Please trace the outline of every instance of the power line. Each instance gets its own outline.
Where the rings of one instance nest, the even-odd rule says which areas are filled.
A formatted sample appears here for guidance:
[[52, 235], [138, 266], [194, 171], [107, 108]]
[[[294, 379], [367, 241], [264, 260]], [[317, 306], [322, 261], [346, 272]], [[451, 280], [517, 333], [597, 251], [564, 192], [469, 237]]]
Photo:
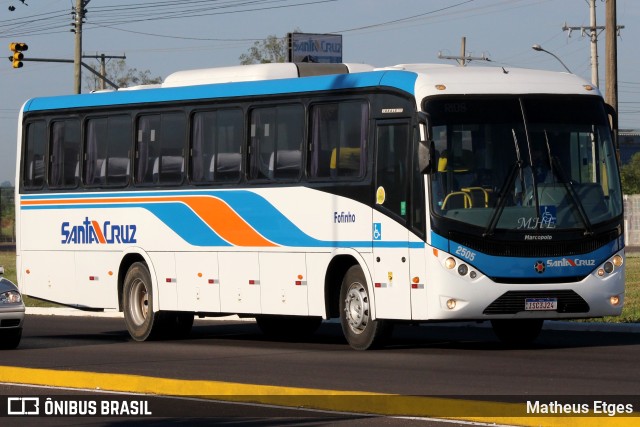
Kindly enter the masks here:
[[[92, 7], [89, 15], [90, 19], [84, 29], [107, 28], [114, 30], [137, 33], [133, 30], [129, 30], [113, 27], [117, 25], [124, 25], [150, 21], [182, 19], [197, 17], [255, 12], [336, 2], [341, 0], [308, 0], [304, 1], [276, 0], [213, 1], [209, 0], [193, 0], [176, 3], [175, 1], [136, 3], [124, 5], [119, 5]], [[19, 21], [15, 20], [0, 21], [0, 33], [9, 37], [23, 37], [31, 35], [43, 35], [64, 32], [68, 31], [68, 11], [56, 11], [23, 18]], [[183, 37], [186, 39], [196, 39], [218, 41], [217, 39]], [[160, 37], [168, 37], [161, 34], [147, 33], [145, 34]], [[241, 40], [244, 41], [253, 41], [262, 39]], [[180, 38], [180, 36], [168, 36], [174, 38]], [[207, 7], [199, 6], [206, 3]]]

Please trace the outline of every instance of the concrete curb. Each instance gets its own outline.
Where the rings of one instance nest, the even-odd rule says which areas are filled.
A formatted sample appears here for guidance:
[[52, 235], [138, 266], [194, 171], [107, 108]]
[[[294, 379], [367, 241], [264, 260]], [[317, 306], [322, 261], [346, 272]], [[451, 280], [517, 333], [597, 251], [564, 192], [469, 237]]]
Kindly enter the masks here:
[[[593, 332], [630, 333], [640, 333], [640, 323], [616, 323], [594, 322], [582, 322], [560, 321], [551, 320], [545, 322], [543, 329], [547, 330], [568, 331]], [[110, 318], [123, 318], [123, 313], [113, 310], [109, 310], [102, 312], [91, 312], [70, 308], [56, 308], [26, 307], [26, 315], [46, 315], [69, 316], [99, 317]], [[427, 327], [432, 326], [465, 327], [490, 327], [489, 322], [454, 322], [450, 323], [443, 323], [423, 324]], [[205, 318], [209, 320], [222, 321], [255, 321], [251, 318], [241, 318], [235, 314], [229, 316]], [[335, 319], [328, 322], [337, 323]]]

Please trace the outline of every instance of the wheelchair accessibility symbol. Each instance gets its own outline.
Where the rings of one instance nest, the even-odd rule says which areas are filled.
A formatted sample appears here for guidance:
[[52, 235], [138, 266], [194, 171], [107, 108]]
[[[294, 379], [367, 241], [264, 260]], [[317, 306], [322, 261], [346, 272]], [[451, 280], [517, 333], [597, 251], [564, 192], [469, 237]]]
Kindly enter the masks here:
[[374, 223], [373, 226], [373, 240], [381, 240], [381, 223]]

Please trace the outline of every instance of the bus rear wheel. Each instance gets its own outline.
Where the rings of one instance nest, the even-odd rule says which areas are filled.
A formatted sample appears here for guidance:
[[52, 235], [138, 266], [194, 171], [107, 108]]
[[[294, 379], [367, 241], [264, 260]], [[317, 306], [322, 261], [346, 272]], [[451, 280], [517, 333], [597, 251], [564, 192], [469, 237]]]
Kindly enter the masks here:
[[370, 298], [364, 274], [360, 266], [354, 264], [346, 273], [342, 283], [340, 295], [340, 317], [343, 333], [351, 347], [357, 350], [364, 350], [381, 347], [391, 334], [393, 326], [390, 321], [380, 319], [372, 320]]
[[500, 319], [500, 320], [491, 320], [492, 327], [495, 334], [501, 342], [509, 345], [520, 346], [527, 345], [533, 342], [540, 335], [544, 321], [543, 319]]
[[152, 283], [149, 271], [145, 264], [140, 262], [136, 262], [129, 268], [125, 277], [123, 293], [123, 304], [125, 324], [132, 338], [137, 341], [143, 341], [157, 337], [161, 328], [161, 320], [160, 312], [153, 312], [153, 304]]

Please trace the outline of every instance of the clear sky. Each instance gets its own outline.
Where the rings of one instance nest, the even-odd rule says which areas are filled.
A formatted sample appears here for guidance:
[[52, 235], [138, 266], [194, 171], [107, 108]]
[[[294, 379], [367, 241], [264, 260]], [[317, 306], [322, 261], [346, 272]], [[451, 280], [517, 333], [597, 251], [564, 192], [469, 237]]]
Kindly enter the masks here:
[[[88, 54], [127, 55], [127, 67], [150, 71], [152, 76], [165, 76], [180, 70], [237, 65], [239, 56], [247, 51], [255, 41], [271, 35], [283, 36], [295, 29], [310, 33], [337, 33], [343, 35], [343, 58], [345, 62], [365, 63], [377, 66], [422, 62], [444, 63], [437, 55], [459, 55], [462, 36], [466, 36], [467, 54], [478, 57], [485, 55], [493, 62], [473, 61], [468, 66], [500, 66], [563, 70], [561, 64], [550, 55], [532, 50], [531, 45], [537, 44], [554, 53], [576, 74], [591, 80], [590, 39], [574, 31], [570, 37], [562, 29], [565, 23], [571, 26], [589, 26], [589, 5], [587, 0], [190, 0], [159, 1], [147, 0], [112, 1], [90, 0], [83, 33], [83, 53]], [[26, 57], [73, 59], [75, 35], [69, 31], [72, 23], [71, 9], [76, 0], [27, 0], [28, 7], [19, 0], [0, 0], [0, 47], [9, 56], [8, 43], [23, 42], [29, 44]], [[73, 64], [25, 62], [22, 69], [12, 69], [10, 61], [4, 60], [0, 65], [0, 183], [7, 181], [14, 183], [18, 110], [26, 100], [33, 97], [69, 94], [73, 92]], [[625, 26], [618, 39], [619, 112], [621, 128], [640, 128], [640, 56], [637, 52], [640, 39], [640, 0], [617, 0], [618, 24]], [[600, 86], [604, 88], [605, 33], [599, 35]], [[605, 1], [596, 0], [597, 25], [605, 25]]]

